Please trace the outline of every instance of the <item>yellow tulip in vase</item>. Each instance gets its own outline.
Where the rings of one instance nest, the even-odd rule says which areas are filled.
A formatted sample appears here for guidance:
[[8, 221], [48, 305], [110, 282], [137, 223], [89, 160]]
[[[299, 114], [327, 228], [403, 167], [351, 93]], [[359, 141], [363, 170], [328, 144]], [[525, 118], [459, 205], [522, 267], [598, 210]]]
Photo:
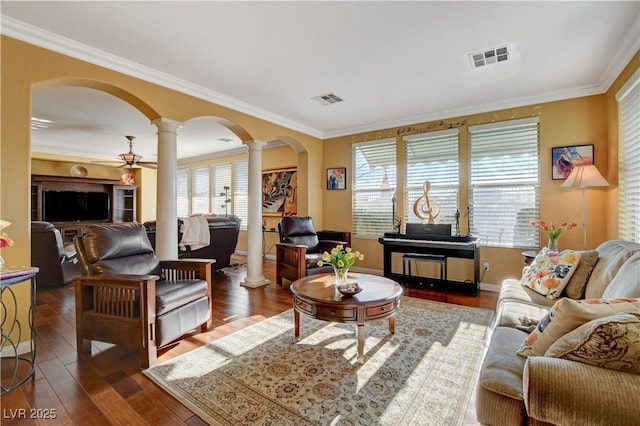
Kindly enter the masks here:
[[364, 255], [358, 251], [354, 251], [349, 247], [344, 248], [344, 245], [338, 245], [329, 252], [324, 252], [321, 261], [318, 262], [318, 266], [322, 266], [325, 264], [329, 264], [333, 266], [335, 277], [334, 286], [341, 294], [350, 295], [358, 293], [361, 289], [357, 283], [352, 283], [348, 282], [348, 270], [354, 264], [356, 260], [364, 260]]

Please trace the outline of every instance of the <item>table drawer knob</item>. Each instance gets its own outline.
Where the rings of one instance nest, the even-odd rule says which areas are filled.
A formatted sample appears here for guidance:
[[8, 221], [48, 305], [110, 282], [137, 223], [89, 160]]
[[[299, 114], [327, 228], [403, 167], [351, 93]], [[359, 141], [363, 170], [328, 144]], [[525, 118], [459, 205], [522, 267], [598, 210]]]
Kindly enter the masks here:
[[335, 310], [331, 310], [331, 312], [330, 312], [332, 316], [336, 316], [336, 311]]

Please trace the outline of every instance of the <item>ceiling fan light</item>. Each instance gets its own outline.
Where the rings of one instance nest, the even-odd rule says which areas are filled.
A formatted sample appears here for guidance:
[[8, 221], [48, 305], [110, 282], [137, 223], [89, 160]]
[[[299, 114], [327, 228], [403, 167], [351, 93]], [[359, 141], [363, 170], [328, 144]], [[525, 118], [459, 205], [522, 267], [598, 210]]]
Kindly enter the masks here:
[[127, 163], [137, 163], [143, 157], [132, 152], [128, 153], [120, 154], [119, 157], [121, 160]]

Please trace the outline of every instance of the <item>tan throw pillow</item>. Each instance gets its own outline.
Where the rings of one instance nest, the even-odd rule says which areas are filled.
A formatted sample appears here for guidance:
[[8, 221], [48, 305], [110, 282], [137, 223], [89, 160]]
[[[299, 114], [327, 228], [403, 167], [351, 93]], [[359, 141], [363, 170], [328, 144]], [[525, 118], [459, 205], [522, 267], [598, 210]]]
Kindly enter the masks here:
[[[563, 294], [573, 299], [582, 299], [586, 285], [595, 266], [599, 259], [598, 251], [594, 250], [592, 251], [580, 252], [580, 260], [574, 272], [566, 286]], [[570, 249], [562, 252], [571, 252]]]
[[574, 300], [569, 298], [562, 298], [555, 303], [548, 313], [524, 341], [517, 353], [521, 356], [543, 356], [550, 346], [561, 337], [589, 321], [623, 312], [640, 313], [640, 299], [631, 298], [627, 299], [613, 299], [609, 300], [597, 299]]
[[566, 359], [603, 368], [627, 372], [640, 375], [640, 314], [626, 313], [619, 313], [614, 315], [591, 321], [566, 334], [559, 339], [546, 351], [545, 356]]
[[547, 248], [543, 248], [538, 254], [528, 269], [526, 269], [521, 279], [521, 284], [550, 299], [554, 299], [558, 298], [574, 273], [581, 257], [580, 252], [560, 253], [552, 251]]

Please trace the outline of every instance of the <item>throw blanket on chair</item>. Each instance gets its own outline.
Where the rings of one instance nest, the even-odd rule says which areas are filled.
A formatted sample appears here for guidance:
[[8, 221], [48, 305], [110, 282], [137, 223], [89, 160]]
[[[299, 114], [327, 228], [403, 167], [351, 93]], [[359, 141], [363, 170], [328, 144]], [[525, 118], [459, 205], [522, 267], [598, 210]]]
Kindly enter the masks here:
[[207, 218], [200, 216], [188, 217], [181, 218], [182, 224], [180, 229], [182, 233], [182, 237], [178, 247], [182, 251], [186, 251], [188, 246], [191, 251], [196, 250], [209, 245], [210, 243], [210, 233]]

